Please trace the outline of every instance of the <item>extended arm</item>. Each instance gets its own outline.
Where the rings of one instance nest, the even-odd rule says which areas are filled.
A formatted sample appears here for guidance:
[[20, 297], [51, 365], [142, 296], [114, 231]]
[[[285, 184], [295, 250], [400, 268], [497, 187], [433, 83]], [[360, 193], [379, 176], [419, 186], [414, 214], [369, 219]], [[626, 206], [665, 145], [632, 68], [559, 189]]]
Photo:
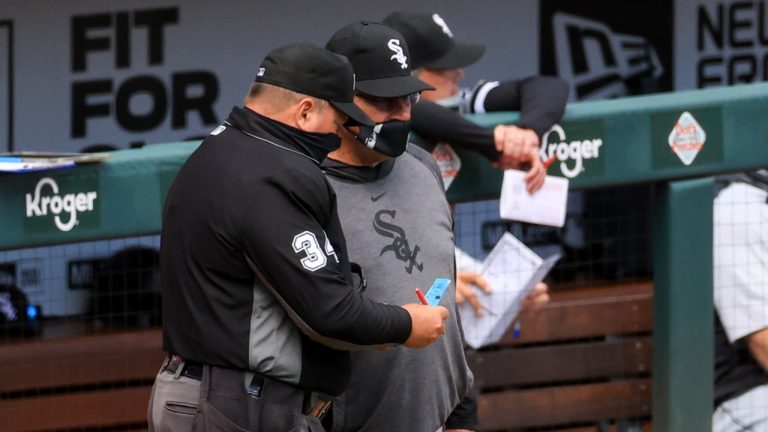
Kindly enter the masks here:
[[767, 373], [768, 371], [768, 328], [764, 328], [751, 334], [746, 337], [747, 344], [754, 358]]
[[301, 177], [293, 174], [292, 181], [276, 181], [268, 187], [260, 188], [256, 196], [248, 195], [242, 202], [242, 213], [247, 222], [241, 236], [249, 263], [263, 286], [274, 295], [300, 329], [313, 340], [338, 349], [355, 349], [362, 346], [402, 343], [414, 347], [424, 346], [436, 340], [443, 331], [442, 319], [448, 314], [446, 308], [409, 305], [405, 308], [373, 302], [352, 287], [344, 240], [336, 213], [333, 193], [323, 177], [313, 176]]
[[[493, 83], [485, 83], [476, 90], [472, 103], [472, 112], [516, 111], [520, 111], [520, 118], [516, 124], [518, 127], [532, 129], [540, 137], [553, 125], [561, 119], [564, 113], [568, 95], [568, 86], [561, 78], [542, 76], [532, 76], [521, 80], [510, 80]], [[493, 86], [484, 96], [482, 91], [483, 86]]]
[[413, 106], [410, 126], [419, 137], [435, 142], [444, 142], [479, 153], [490, 160], [494, 161], [498, 159], [500, 155], [495, 146], [493, 129], [489, 129], [478, 125], [466, 119], [456, 112], [452, 110], [427, 100], [422, 100]]

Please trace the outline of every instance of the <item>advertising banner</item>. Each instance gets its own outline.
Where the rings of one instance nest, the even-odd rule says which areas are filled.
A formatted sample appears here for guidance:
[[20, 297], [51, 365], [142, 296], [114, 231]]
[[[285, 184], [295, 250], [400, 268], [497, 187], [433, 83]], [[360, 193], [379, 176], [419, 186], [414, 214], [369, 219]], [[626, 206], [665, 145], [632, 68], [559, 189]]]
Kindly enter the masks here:
[[768, 68], [768, 28], [765, 3], [721, 0], [666, 1], [554, 0], [488, 0], [471, 5], [461, 0], [425, 0], [416, 6], [405, 0], [384, 3], [366, 2], [364, 8], [350, 8], [348, 1], [330, 0], [319, 7], [314, 1], [256, 2], [233, 0], [223, 6], [201, 0], [155, 2], [148, 0], [104, 1], [6, 0], [0, 14], [0, 150], [78, 151], [102, 147], [127, 148], [152, 143], [199, 139], [221, 122], [233, 105], [240, 105], [261, 59], [273, 46], [304, 40], [323, 45], [336, 29], [356, 19], [379, 20], [396, 9], [439, 13], [459, 41], [486, 44], [486, 53], [480, 61], [466, 68], [463, 85], [471, 87], [478, 79], [501, 80], [541, 73], [560, 76], [570, 83], [572, 100], [601, 99], [667, 91], [718, 86], [765, 80]]
[[[147, 0], [101, 1], [7, 0], [0, 11], [0, 145], [7, 150], [8, 130], [13, 127], [15, 150], [76, 151], [108, 147], [127, 148], [145, 144], [199, 139], [221, 123], [234, 105], [241, 105], [261, 61], [270, 49], [289, 42], [310, 41], [322, 46], [336, 30], [356, 19], [380, 20], [395, 10], [414, 10], [412, 2], [400, 0], [384, 3], [367, 2], [364, 8], [339, 0], [318, 3], [310, 0], [275, 2], [230, 1], [225, 4], [198, 0], [156, 2]], [[481, 78], [502, 79], [537, 73], [537, 32], [531, 31], [538, 16], [536, 0], [515, 1], [489, 0], [472, 6], [461, 0], [430, 0], [419, 3], [419, 11], [440, 13], [459, 41], [488, 43], [487, 55], [466, 71], [468, 85]], [[10, 113], [6, 96], [11, 94], [3, 77], [9, 73], [8, 36], [12, 21], [16, 56], [13, 81], [14, 102]]]
[[603, 99], [672, 90], [672, 2], [660, 0], [615, 2], [608, 0], [541, 0], [540, 31], [542, 54], [540, 58], [541, 72], [561, 76], [571, 84], [570, 100]]
[[764, 81], [768, 78], [768, 13], [765, 1], [746, 2], [742, 1], [708, 0], [677, 1], [675, 16], [676, 74], [675, 85], [676, 89], [692, 89]]

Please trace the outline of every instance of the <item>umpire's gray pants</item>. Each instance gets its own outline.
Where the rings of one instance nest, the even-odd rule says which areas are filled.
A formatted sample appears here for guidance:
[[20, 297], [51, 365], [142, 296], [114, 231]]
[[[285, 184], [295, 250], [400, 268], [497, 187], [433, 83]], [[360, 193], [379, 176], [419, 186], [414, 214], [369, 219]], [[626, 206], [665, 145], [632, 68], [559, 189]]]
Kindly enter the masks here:
[[157, 375], [151, 393], [148, 410], [148, 424], [150, 432], [192, 432], [194, 419], [197, 413], [200, 397], [201, 381], [180, 375], [184, 364], [179, 366], [175, 373], [166, 372], [166, 360]]
[[[324, 432], [320, 419], [302, 414], [306, 401], [306, 393], [284, 382], [260, 377], [248, 372], [203, 365], [202, 380], [181, 376], [182, 366], [174, 373], [169, 373], [163, 365], [156, 378], [149, 404], [149, 432], [209, 432], [213, 431], [232, 432], [255, 431]], [[255, 395], [253, 383], [258, 381], [258, 391]]]

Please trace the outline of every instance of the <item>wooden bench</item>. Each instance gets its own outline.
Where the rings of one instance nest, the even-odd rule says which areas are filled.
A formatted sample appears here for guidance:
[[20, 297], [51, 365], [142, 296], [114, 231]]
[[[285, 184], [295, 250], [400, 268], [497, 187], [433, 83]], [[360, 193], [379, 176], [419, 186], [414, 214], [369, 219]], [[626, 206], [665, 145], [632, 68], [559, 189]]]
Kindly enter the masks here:
[[[603, 420], [626, 418], [648, 419], [650, 415], [652, 295], [650, 283], [554, 293], [550, 303], [541, 309], [521, 316], [521, 336], [515, 339], [509, 334], [496, 346], [476, 352], [470, 360], [480, 385], [479, 410], [483, 430], [509, 430], [540, 427], [579, 427], [571, 431], [595, 431], [594, 423]], [[12, 343], [0, 346], [0, 432], [63, 430], [146, 430], [146, 410], [152, 383], [163, 357], [160, 329]]]
[[164, 357], [161, 345], [161, 333], [159, 329], [7, 344], [0, 346], [0, 430], [6, 432], [61, 430], [146, 430], [147, 405], [153, 381]]
[[597, 431], [596, 424], [610, 425], [612, 419], [634, 419], [647, 426], [651, 416], [652, 314], [652, 285], [648, 283], [575, 290], [553, 293], [549, 304], [537, 311], [521, 313], [520, 334], [516, 339], [510, 330], [498, 344], [475, 352], [469, 360], [481, 390], [478, 401], [482, 430], [528, 430], [539, 427], [548, 430]]

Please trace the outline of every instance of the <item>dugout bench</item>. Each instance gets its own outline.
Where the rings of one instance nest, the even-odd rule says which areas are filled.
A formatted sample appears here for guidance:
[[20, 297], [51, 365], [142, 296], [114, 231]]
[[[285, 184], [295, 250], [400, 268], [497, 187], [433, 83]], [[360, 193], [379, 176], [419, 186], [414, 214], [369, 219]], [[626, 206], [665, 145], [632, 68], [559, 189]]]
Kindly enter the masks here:
[[[614, 419], [649, 419], [651, 409], [652, 293], [651, 284], [634, 284], [554, 292], [550, 303], [537, 311], [522, 313], [520, 337], [514, 339], [509, 331], [497, 345], [472, 353], [470, 362], [480, 386], [479, 407], [482, 430], [515, 430], [524, 428], [580, 425], [579, 431], [599, 431], [593, 424]], [[160, 329], [152, 329], [6, 344], [0, 347], [0, 430], [11, 432], [93, 429], [131, 431], [146, 430], [147, 404], [153, 380], [163, 358]]]
[[4, 432], [98, 430], [146, 431], [147, 406], [153, 381], [164, 357], [159, 328], [145, 331], [121, 332], [4, 344], [0, 348], [0, 429]]
[[628, 420], [633, 424], [648, 423], [651, 416], [652, 316], [653, 291], [650, 282], [578, 289], [552, 293], [550, 303], [538, 310], [523, 312], [520, 317], [520, 335], [516, 339], [511, 328], [497, 344], [474, 352], [470, 357], [470, 364], [481, 389], [478, 402], [482, 430], [497, 431], [538, 429], [578, 431], [622, 430], [620, 426]]

